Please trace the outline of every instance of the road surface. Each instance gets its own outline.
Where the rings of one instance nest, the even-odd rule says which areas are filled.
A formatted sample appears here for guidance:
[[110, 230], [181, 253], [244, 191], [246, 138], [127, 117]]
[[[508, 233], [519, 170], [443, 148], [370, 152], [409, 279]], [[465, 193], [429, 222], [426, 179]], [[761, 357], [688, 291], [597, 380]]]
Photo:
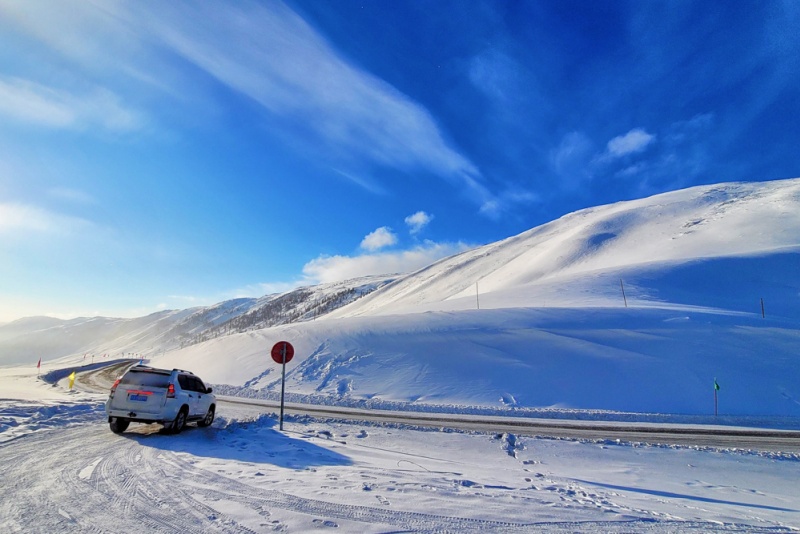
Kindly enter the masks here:
[[[768, 429], [650, 423], [584, 421], [467, 415], [439, 414], [374, 410], [362, 410], [351, 408], [287, 403], [284, 410], [289, 414], [302, 414], [356, 421], [387, 422], [427, 427], [439, 427], [488, 432], [504, 432], [522, 435], [555, 438], [601, 440], [701, 447], [710, 447], [775, 452], [800, 453], [800, 432]], [[115, 380], [132, 362], [120, 362], [101, 369], [90, 370], [77, 375], [77, 383], [84, 389], [99, 392], [107, 391]], [[278, 401], [250, 399], [220, 396], [218, 413], [224, 413], [225, 404], [248, 408], [254, 413], [268, 413], [276, 411], [279, 407]]]

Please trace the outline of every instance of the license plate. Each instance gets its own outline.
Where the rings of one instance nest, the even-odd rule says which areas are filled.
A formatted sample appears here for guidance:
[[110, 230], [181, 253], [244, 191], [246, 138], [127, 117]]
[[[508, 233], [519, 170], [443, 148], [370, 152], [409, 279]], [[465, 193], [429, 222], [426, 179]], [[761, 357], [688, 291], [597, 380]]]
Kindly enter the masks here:
[[128, 397], [130, 401], [145, 402], [149, 399], [146, 395], [132, 394]]

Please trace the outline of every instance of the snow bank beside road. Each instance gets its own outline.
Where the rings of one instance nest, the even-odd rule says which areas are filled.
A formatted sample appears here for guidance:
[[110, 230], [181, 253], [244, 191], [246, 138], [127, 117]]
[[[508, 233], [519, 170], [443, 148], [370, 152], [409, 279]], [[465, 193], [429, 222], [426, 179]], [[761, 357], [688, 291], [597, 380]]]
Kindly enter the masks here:
[[732, 315], [711, 310], [642, 308], [520, 308], [352, 318], [311, 322], [229, 336], [154, 358], [152, 365], [192, 369], [206, 381], [238, 388], [237, 394], [267, 396], [280, 391], [281, 373], [268, 351], [277, 340], [290, 340], [296, 348], [295, 358], [287, 365], [286, 391], [292, 395], [348, 405], [354, 402], [426, 405], [453, 405], [508, 409], [549, 408], [714, 416], [713, 380], [720, 382], [719, 414], [739, 416], [800, 416], [800, 367], [796, 363], [800, 337], [800, 324], [752, 315]]
[[0, 444], [27, 434], [39, 431], [82, 424], [92, 424], [104, 418], [102, 404], [98, 402], [65, 401], [49, 404], [43, 404], [10, 400], [0, 400]]

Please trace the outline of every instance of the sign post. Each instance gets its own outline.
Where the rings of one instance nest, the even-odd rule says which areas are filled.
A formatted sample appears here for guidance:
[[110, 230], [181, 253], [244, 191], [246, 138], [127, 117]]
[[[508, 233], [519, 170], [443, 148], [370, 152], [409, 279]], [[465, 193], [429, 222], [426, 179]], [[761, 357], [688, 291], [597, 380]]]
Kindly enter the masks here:
[[279, 429], [283, 432], [284, 406], [285, 378], [285, 365], [294, 357], [294, 349], [290, 342], [280, 341], [274, 345], [271, 351], [271, 356], [274, 361], [282, 365], [281, 399], [280, 410], [280, 418]]

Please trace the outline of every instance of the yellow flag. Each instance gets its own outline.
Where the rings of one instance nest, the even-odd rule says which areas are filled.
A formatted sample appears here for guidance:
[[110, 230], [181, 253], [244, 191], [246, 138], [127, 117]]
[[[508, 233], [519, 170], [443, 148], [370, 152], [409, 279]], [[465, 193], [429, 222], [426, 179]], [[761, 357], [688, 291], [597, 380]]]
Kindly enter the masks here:
[[69, 390], [72, 390], [73, 388], [76, 375], [75, 371], [73, 371], [69, 376]]

